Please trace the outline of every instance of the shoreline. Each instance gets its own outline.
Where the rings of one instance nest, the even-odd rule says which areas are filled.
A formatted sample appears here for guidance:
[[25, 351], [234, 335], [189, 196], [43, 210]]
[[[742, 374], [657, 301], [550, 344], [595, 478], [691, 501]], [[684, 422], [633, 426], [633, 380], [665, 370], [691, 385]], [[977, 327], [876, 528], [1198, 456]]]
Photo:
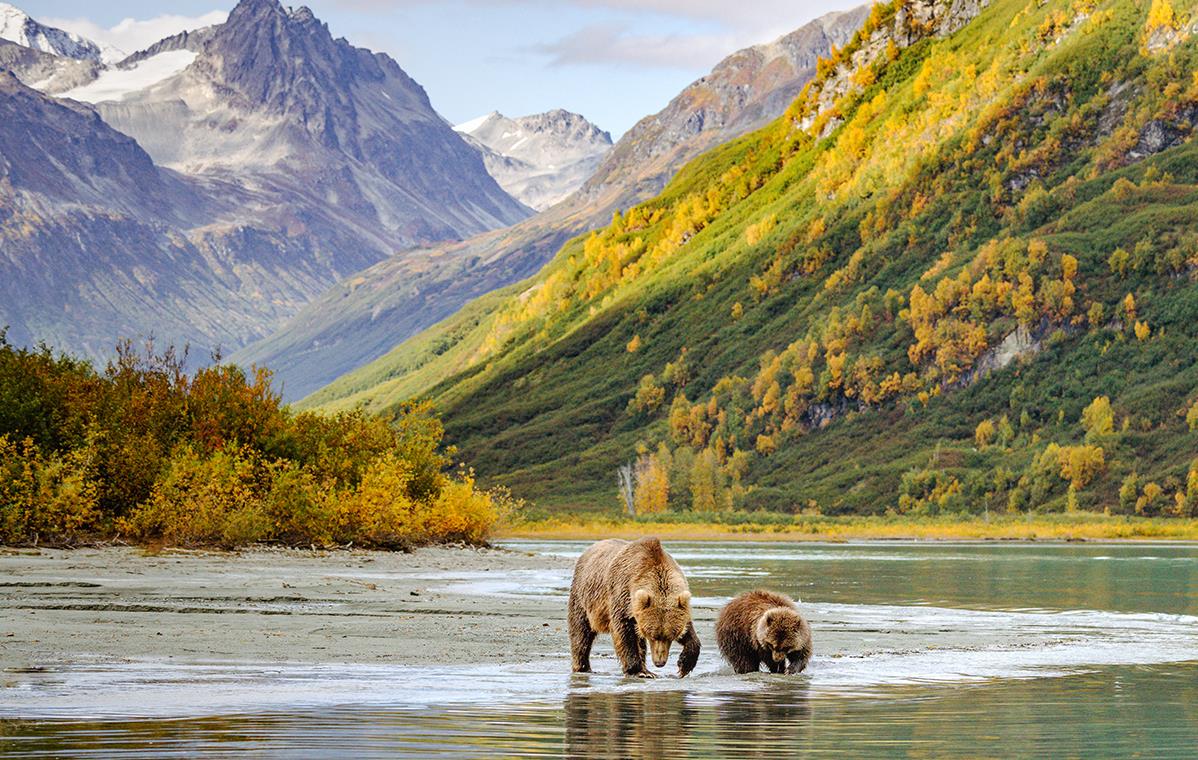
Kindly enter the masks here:
[[1198, 543], [1198, 519], [1169, 518], [1113, 517], [1102, 515], [1049, 515], [1014, 517], [1002, 515], [990, 519], [796, 516], [793, 522], [753, 522], [751, 516], [736, 524], [669, 519], [624, 519], [571, 517], [546, 519], [499, 527], [491, 540], [598, 540], [604, 538], [633, 539], [648, 535], [675, 541], [836, 542], [858, 541], [884, 542], [1048, 543]]

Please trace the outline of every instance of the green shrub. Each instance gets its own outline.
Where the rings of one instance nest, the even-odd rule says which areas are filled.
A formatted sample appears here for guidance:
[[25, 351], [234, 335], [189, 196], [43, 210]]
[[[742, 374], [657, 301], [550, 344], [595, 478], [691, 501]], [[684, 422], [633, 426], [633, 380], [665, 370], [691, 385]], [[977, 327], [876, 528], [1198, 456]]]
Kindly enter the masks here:
[[90, 450], [82, 449], [61, 455], [44, 455], [30, 437], [18, 442], [0, 434], [0, 541], [7, 542], [29, 541], [35, 543], [45, 539], [71, 542], [81, 535], [94, 531], [98, 526], [101, 515], [98, 505], [98, 491]]
[[482, 542], [505, 508], [505, 496], [478, 491], [470, 473], [448, 474], [454, 450], [442, 446], [442, 426], [427, 404], [404, 404], [387, 419], [354, 411], [331, 416], [290, 413], [271, 388], [269, 372], [216, 364], [189, 377], [175, 352], [136, 351], [127, 343], [118, 347], [117, 357], [102, 373], [67, 357], [55, 357], [46, 349], [15, 349], [0, 336], [0, 398], [13, 402], [0, 410], [0, 541], [11, 543], [67, 543], [122, 534], [143, 542], [231, 547], [262, 541], [299, 544], [405, 547], [440, 541]]

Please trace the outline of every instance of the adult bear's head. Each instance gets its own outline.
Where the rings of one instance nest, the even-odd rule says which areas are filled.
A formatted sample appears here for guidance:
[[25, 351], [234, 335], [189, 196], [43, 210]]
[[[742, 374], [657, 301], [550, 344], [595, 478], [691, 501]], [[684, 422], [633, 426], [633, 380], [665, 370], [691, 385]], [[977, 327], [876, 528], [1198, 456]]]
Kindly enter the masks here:
[[686, 580], [677, 564], [669, 556], [656, 538], [640, 540], [641, 552], [631, 598], [631, 612], [636, 622], [638, 635], [647, 642], [656, 668], [667, 664], [671, 643], [683, 637], [691, 620], [690, 593]]
[[633, 595], [632, 610], [639, 636], [647, 641], [655, 667], [663, 667], [667, 664], [671, 643], [681, 638], [685, 632], [691, 619], [690, 594], [687, 590], [663, 593], [645, 588], [638, 588]]

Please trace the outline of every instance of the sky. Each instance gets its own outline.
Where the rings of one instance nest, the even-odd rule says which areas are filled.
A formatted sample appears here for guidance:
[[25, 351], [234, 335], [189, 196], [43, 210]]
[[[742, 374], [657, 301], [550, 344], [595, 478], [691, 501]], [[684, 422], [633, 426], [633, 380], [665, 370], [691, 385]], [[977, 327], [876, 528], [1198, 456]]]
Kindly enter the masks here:
[[[867, 0], [307, 0], [307, 4], [336, 36], [391, 56], [427, 90], [434, 106], [447, 119], [456, 124], [495, 110], [513, 117], [561, 107], [581, 114], [617, 138], [643, 116], [659, 111], [676, 94], [734, 50], [773, 39], [828, 11], [848, 9]], [[178, 30], [222, 21], [234, 0], [8, 0], [42, 22], [69, 29], [130, 53]]]

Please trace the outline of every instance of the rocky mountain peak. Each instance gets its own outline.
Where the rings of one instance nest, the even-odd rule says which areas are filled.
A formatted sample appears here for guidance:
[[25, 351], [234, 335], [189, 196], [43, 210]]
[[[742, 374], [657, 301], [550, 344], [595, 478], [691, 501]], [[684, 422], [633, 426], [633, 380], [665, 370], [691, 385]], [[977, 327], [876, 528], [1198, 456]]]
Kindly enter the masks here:
[[102, 51], [96, 43], [79, 35], [56, 28], [43, 25], [15, 6], [5, 3], [0, 3], [0, 38], [46, 53], [66, 58], [99, 62], [102, 58]]
[[301, 6], [291, 10], [289, 16], [294, 22], [301, 24], [306, 24], [315, 22], [319, 23], [311, 9], [306, 6]]
[[[241, 96], [243, 106], [299, 116], [312, 130], [326, 130], [330, 109], [346, 115], [355, 109], [354, 87], [361, 84], [383, 85], [383, 95], [424, 113], [432, 110], [425, 91], [388, 56], [355, 47], [343, 39], [334, 39], [328, 28], [306, 7], [287, 10], [276, 0], [242, 0], [204, 43], [199, 65], [212, 80]], [[327, 141], [340, 139], [327, 133]]]
[[584, 141], [604, 144], [610, 146], [612, 142], [610, 134], [590, 122], [581, 115], [558, 108], [541, 114], [526, 116], [516, 120], [524, 129], [536, 133], [551, 133], [575, 141]]
[[530, 207], [543, 210], [567, 197], [587, 179], [612, 145], [611, 136], [580, 115], [559, 108], [543, 113], [514, 118], [507, 117], [496, 111], [455, 127], [458, 132], [468, 136], [482, 154], [488, 170], [504, 189]]

